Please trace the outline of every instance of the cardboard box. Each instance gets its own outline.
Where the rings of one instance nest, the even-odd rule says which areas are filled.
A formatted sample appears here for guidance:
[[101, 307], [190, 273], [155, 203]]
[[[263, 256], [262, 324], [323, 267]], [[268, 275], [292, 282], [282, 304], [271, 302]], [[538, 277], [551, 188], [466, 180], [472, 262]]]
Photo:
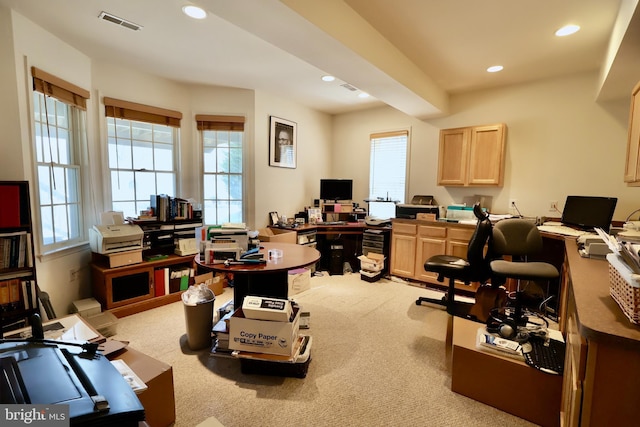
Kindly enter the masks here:
[[137, 350], [128, 347], [115, 355], [109, 359], [121, 359], [134, 371], [147, 386], [148, 388], [138, 395], [137, 395], [145, 410], [146, 422], [153, 427], [163, 427], [172, 425], [175, 421], [176, 417], [172, 366], [155, 359]]
[[384, 263], [385, 257], [381, 254], [369, 252], [367, 256], [362, 255], [357, 258], [361, 261], [361, 269], [364, 270], [378, 272], [376, 271], [381, 271], [384, 267]]
[[310, 283], [311, 273], [310, 269], [306, 268], [301, 268], [297, 269], [291, 270], [288, 273], [288, 295], [291, 296], [310, 289]]
[[72, 304], [72, 312], [77, 313], [82, 317], [86, 318], [92, 316], [100, 314], [102, 310], [99, 302], [94, 298], [88, 298], [80, 300], [74, 301]]
[[198, 285], [204, 283], [213, 291], [215, 296], [222, 294], [224, 291], [224, 275], [219, 275], [213, 276], [213, 272], [209, 272], [201, 275], [194, 276], [194, 285]]
[[299, 328], [300, 311], [299, 307], [294, 307], [294, 319], [290, 322], [278, 322], [274, 321], [249, 319], [245, 318], [242, 308], [237, 309], [233, 314], [229, 320], [229, 349], [236, 350], [272, 354], [293, 356], [294, 346], [298, 336]]
[[263, 228], [259, 230], [258, 240], [265, 242], [274, 242], [291, 243], [296, 244], [297, 240], [296, 236], [297, 234], [295, 231], [279, 229]]
[[292, 311], [292, 306], [289, 300], [247, 295], [244, 298], [242, 307], [244, 315], [247, 319], [264, 320], [283, 322], [287, 322], [291, 319]]

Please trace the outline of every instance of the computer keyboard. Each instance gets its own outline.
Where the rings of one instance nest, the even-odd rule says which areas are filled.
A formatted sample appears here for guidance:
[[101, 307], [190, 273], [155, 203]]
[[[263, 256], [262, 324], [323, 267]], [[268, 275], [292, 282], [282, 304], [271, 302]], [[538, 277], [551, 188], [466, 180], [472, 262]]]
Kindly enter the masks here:
[[322, 222], [321, 225], [345, 225], [348, 223], [345, 221], [324, 221], [326, 222]]
[[581, 230], [575, 229], [564, 225], [540, 225], [537, 230], [541, 231], [558, 234], [578, 237], [588, 232]]
[[564, 342], [553, 339], [547, 339], [542, 337], [532, 336], [527, 343], [523, 344], [523, 353], [525, 361], [528, 365], [547, 373], [559, 375], [563, 374], [565, 351], [566, 346]]

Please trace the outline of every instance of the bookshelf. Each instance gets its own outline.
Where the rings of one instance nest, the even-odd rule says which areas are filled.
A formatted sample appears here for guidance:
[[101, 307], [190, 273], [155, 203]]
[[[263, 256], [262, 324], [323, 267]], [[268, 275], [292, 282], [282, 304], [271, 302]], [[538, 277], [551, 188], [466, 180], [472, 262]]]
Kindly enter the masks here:
[[30, 316], [35, 313], [39, 313], [39, 305], [36, 276], [30, 203], [29, 186], [28, 181], [0, 181], [0, 199], [3, 205], [0, 211], [0, 332], [16, 329], [28, 325]]

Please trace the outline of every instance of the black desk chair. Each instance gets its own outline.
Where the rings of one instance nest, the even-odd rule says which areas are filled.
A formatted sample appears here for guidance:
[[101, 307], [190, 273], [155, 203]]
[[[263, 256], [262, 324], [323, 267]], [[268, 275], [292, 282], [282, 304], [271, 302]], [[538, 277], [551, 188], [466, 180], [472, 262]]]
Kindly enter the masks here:
[[[450, 255], [435, 255], [426, 260], [424, 269], [438, 274], [437, 281], [444, 282], [445, 277], [449, 279], [448, 290], [442, 299], [419, 297], [416, 301], [417, 306], [425, 302], [446, 306], [446, 310], [450, 315], [467, 318], [481, 322], [485, 322], [488, 316], [488, 310], [504, 302], [505, 298], [504, 289], [492, 294], [492, 300], [486, 310], [472, 310], [478, 304], [459, 301], [455, 301], [455, 281], [461, 281], [468, 285], [472, 282], [478, 282], [485, 285], [492, 275], [489, 261], [493, 258], [490, 249], [485, 253], [485, 246], [492, 237], [492, 224], [487, 213], [483, 212], [479, 204], [475, 204], [473, 210], [478, 221], [474, 232], [469, 242], [466, 259]], [[500, 284], [492, 279], [492, 289], [497, 290]]]
[[511, 256], [511, 261], [497, 258], [489, 263], [494, 276], [506, 279], [514, 279], [518, 283], [514, 303], [514, 313], [496, 321], [511, 324], [509, 329], [514, 335], [518, 326], [524, 325], [528, 319], [523, 316], [522, 295], [525, 290], [523, 286], [525, 281], [543, 281], [548, 282], [559, 277], [559, 272], [555, 266], [546, 262], [532, 261], [528, 258], [543, 250], [543, 242], [542, 237], [533, 221], [517, 218], [512, 218], [498, 221], [493, 228], [492, 243], [492, 250], [496, 255], [505, 256]]

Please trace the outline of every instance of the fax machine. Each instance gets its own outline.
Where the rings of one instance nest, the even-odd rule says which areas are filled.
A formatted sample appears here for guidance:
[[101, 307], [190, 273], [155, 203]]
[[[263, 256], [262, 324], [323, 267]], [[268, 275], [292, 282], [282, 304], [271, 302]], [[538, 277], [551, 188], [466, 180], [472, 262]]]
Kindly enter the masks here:
[[144, 233], [140, 226], [132, 224], [120, 224], [118, 225], [96, 225], [89, 229], [91, 250], [96, 253], [105, 254], [131, 250], [142, 249], [143, 245], [143, 239]]

